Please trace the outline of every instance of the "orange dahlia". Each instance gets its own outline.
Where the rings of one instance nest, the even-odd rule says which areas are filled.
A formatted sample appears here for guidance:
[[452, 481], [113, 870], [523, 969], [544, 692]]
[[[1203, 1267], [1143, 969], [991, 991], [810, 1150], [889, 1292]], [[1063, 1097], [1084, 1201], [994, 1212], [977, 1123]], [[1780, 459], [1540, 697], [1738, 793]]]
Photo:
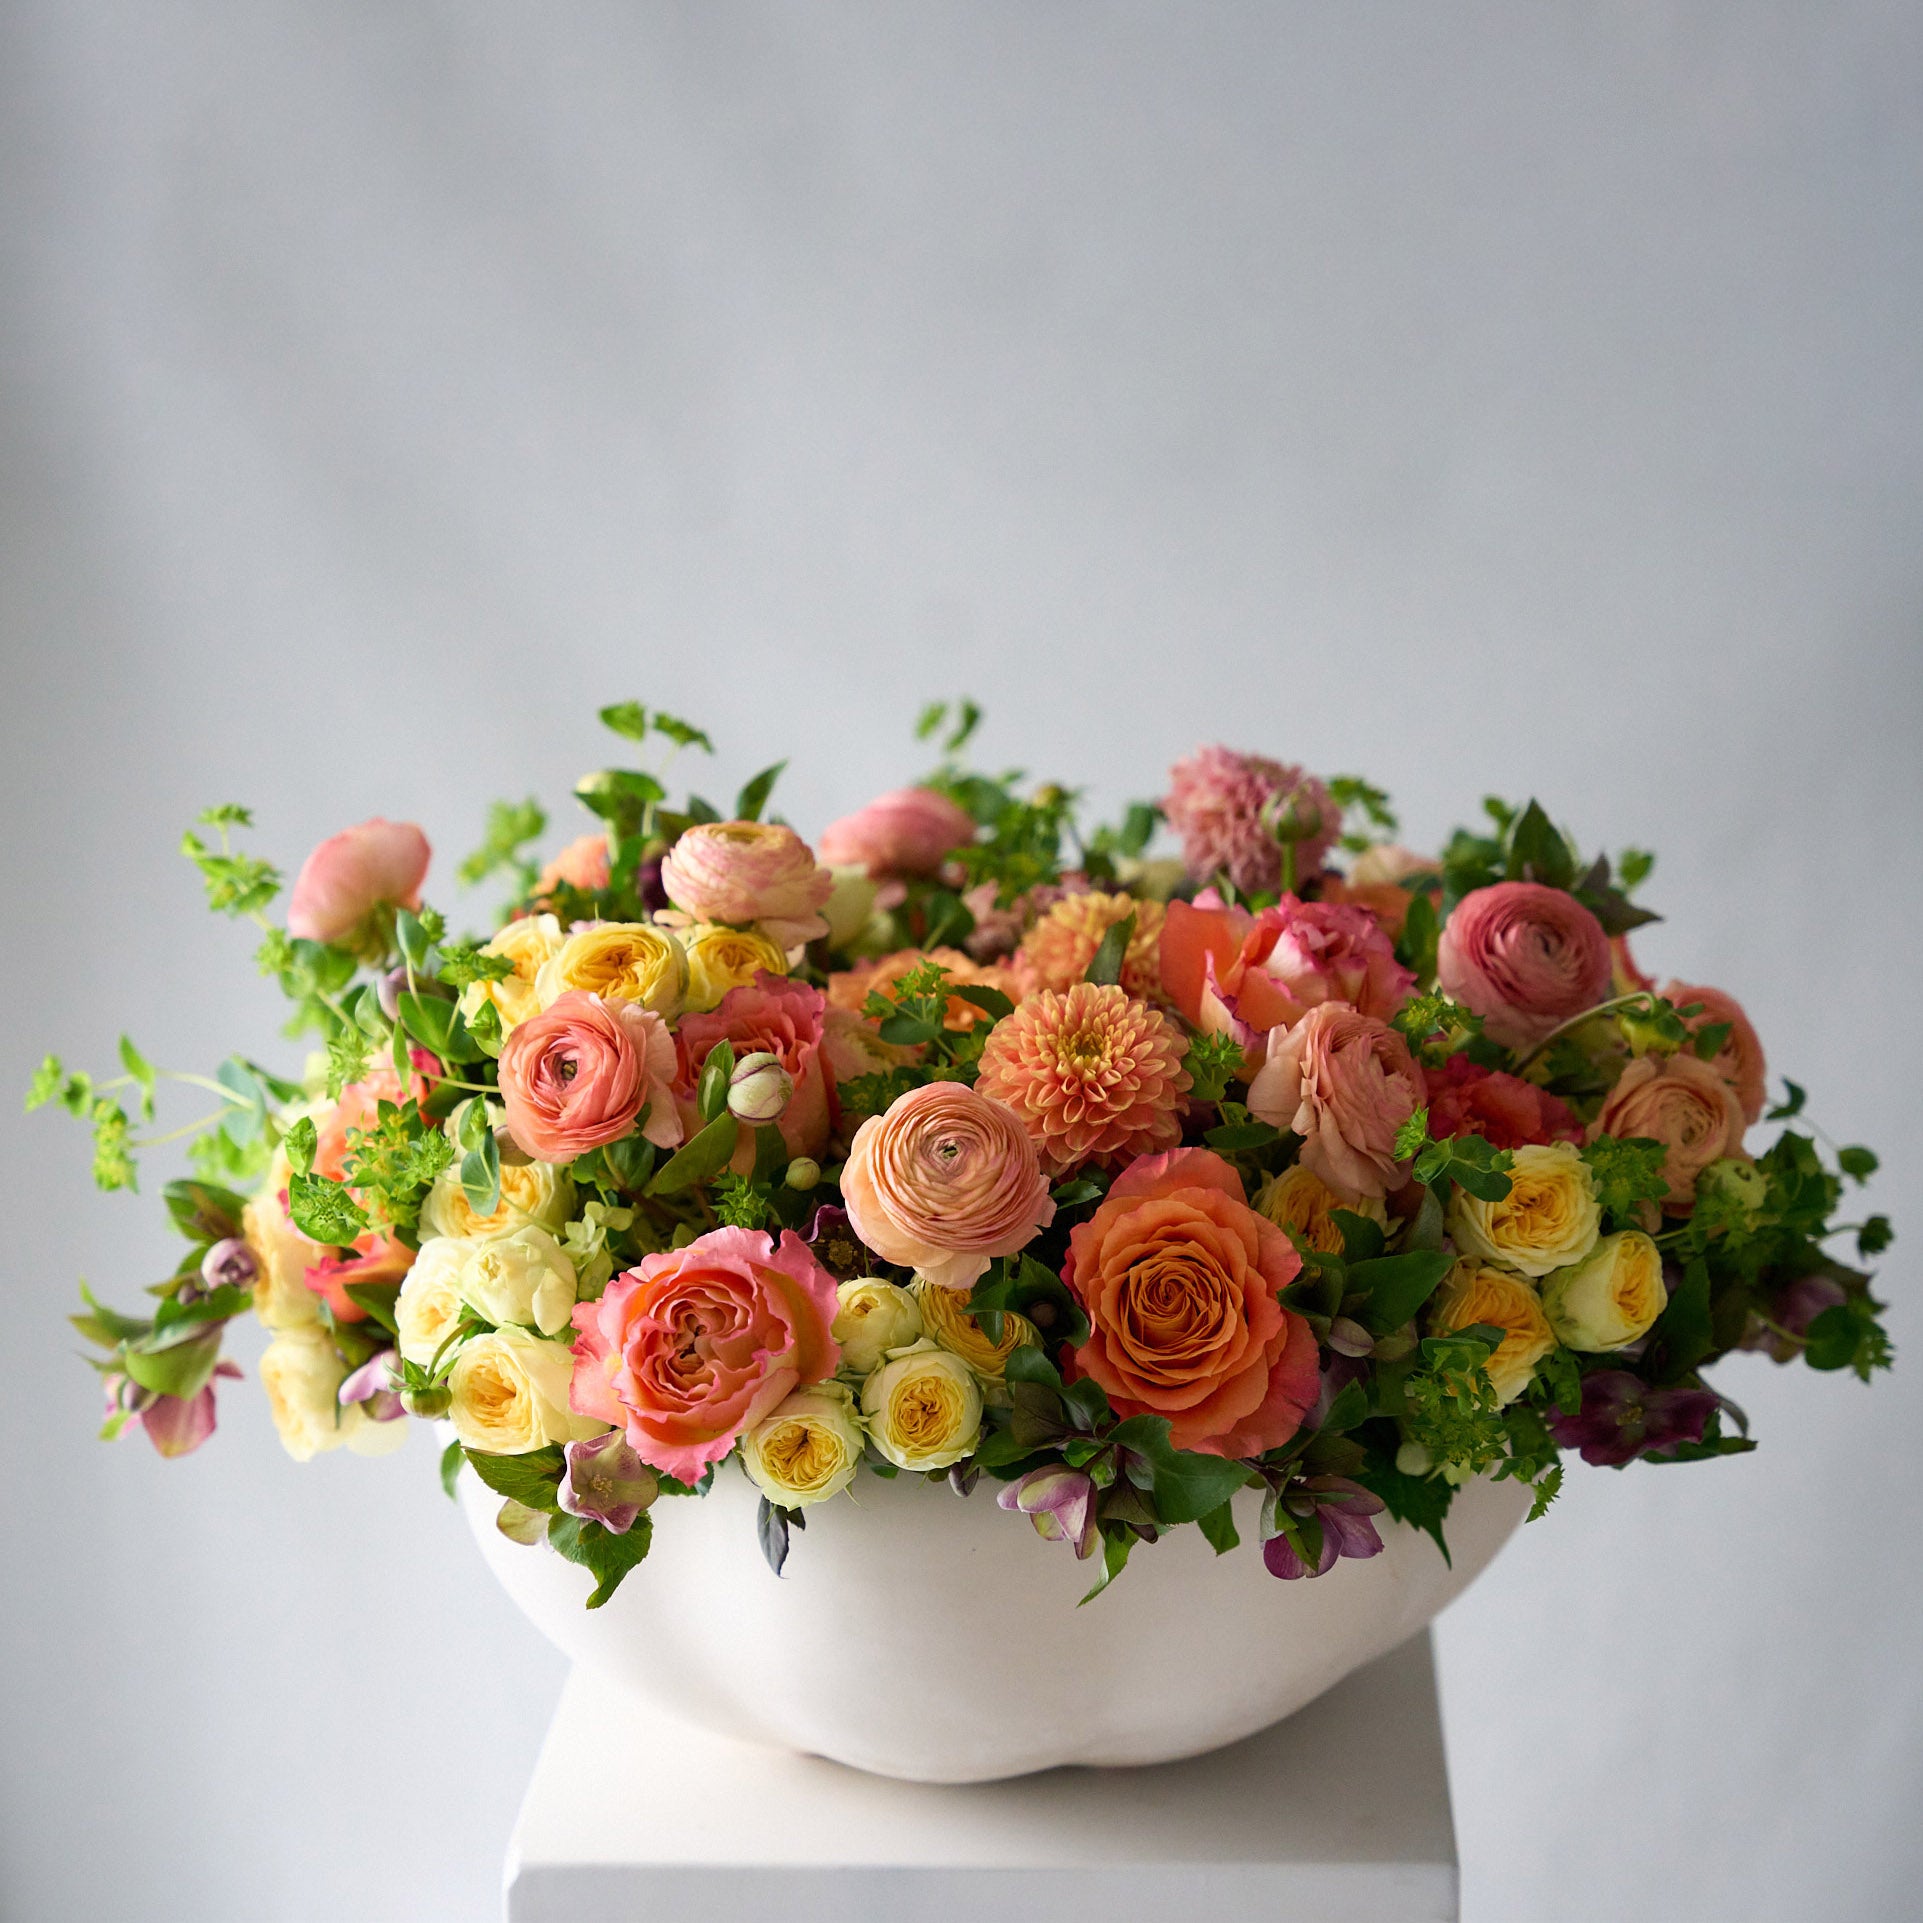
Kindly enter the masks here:
[[1089, 1161], [1112, 1165], [1174, 1146], [1181, 1139], [1181, 1112], [1192, 1081], [1182, 1065], [1187, 1043], [1175, 1023], [1119, 987], [1077, 982], [1065, 991], [1042, 991], [1023, 1002], [991, 1031], [981, 1059], [976, 1091], [1004, 1104], [1021, 1118], [1050, 1174], [1061, 1175]]
[[1165, 910], [1161, 902], [1123, 894], [1092, 891], [1064, 897], [1049, 909], [1022, 940], [1015, 965], [1031, 989], [1066, 990], [1083, 979], [1108, 929], [1132, 913], [1137, 920], [1124, 957], [1120, 984], [1131, 995], [1147, 1000], [1163, 1000], [1158, 951]]
[[[951, 983], [992, 987], [1019, 1001], [1022, 989], [1011, 970], [977, 963], [962, 951], [945, 946], [926, 950], [904, 949], [829, 976], [826, 990], [830, 1006], [860, 1015], [870, 992], [878, 992], [893, 1001], [895, 983], [925, 961], [934, 961], [946, 970]], [[958, 996], [949, 997], [945, 1018], [949, 1028], [966, 1031], [985, 1018], [983, 1011]]]

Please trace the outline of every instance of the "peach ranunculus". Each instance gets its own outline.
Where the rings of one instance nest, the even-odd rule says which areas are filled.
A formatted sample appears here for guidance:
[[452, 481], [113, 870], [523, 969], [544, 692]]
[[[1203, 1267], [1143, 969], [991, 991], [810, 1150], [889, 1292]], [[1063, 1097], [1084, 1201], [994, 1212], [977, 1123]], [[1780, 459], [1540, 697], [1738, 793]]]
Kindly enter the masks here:
[[647, 1111], [642, 1133], [659, 1147], [673, 1147], [681, 1141], [682, 1127], [672, 1094], [676, 1047], [661, 1016], [632, 1002], [609, 1002], [579, 989], [562, 995], [545, 1010], [517, 1026], [504, 1042], [499, 1060], [499, 1081], [508, 1131], [522, 1151], [539, 1160], [561, 1164], [632, 1133], [644, 1105]]
[[1440, 888], [1440, 864], [1396, 844], [1376, 843], [1359, 853], [1346, 876], [1324, 875], [1320, 899], [1333, 904], [1355, 905], [1368, 909], [1393, 939], [1401, 934], [1415, 892], [1434, 892]]
[[949, 854], [973, 841], [976, 823], [966, 810], [940, 791], [924, 787], [909, 787], [880, 795], [854, 814], [832, 823], [817, 839], [818, 858], [831, 867], [858, 867], [877, 880], [935, 874]]
[[1302, 901], [1289, 895], [1250, 920], [1245, 912], [1172, 902], [1161, 940], [1162, 979], [1166, 992], [1193, 1027], [1235, 1036], [1250, 1048], [1259, 1034], [1295, 1023], [1312, 1007], [1340, 1000], [1380, 1020], [1393, 1015], [1414, 988], [1416, 977], [1396, 960], [1392, 943], [1377, 917], [1364, 906]]
[[1044, 913], [1023, 938], [1014, 965], [1015, 974], [1029, 990], [1066, 990], [1084, 978], [1108, 929], [1133, 914], [1136, 924], [1123, 958], [1121, 985], [1129, 994], [1145, 1000], [1164, 1000], [1159, 961], [1160, 940], [1166, 911], [1162, 902], [1121, 893], [1091, 890], [1063, 896]]
[[[960, 950], [942, 946], [928, 950], [903, 949], [828, 976], [827, 991], [829, 1006], [859, 1015], [871, 991], [894, 1001], [894, 989], [900, 979], [922, 963], [932, 961], [945, 969], [951, 984], [992, 987], [1019, 1002], [1023, 987], [1011, 969], [977, 963]], [[988, 1019], [984, 1011], [957, 995], [950, 995], [944, 1016], [947, 1027], [965, 1031]]]
[[1249, 1086], [1247, 1104], [1252, 1116], [1305, 1138], [1299, 1160], [1341, 1195], [1380, 1198], [1402, 1181], [1393, 1146], [1399, 1128], [1425, 1100], [1423, 1077], [1402, 1036], [1385, 1023], [1336, 1001], [1315, 1006], [1292, 1029], [1271, 1033], [1267, 1058]]
[[619, 1425], [643, 1461], [690, 1484], [728, 1453], [743, 1431], [776, 1409], [790, 1393], [833, 1376], [840, 1356], [831, 1332], [837, 1308], [836, 1281], [791, 1230], [776, 1237], [736, 1226], [709, 1231], [682, 1248], [653, 1254], [610, 1282], [598, 1301], [576, 1305], [571, 1407], [577, 1414]]
[[1557, 1028], [1607, 998], [1612, 984], [1609, 941], [1595, 915], [1565, 891], [1533, 882], [1505, 881], [1467, 893], [1451, 912], [1438, 940], [1437, 979], [1443, 991], [1481, 1017], [1489, 1037], [1509, 1048], [1528, 1049]]
[[537, 899], [549, 896], [557, 886], [563, 884], [584, 892], [598, 892], [607, 888], [611, 877], [608, 841], [605, 832], [593, 832], [579, 837], [564, 848], [541, 870], [533, 892]]
[[864, 1244], [888, 1262], [914, 1269], [936, 1286], [966, 1290], [986, 1271], [992, 1258], [1018, 1252], [1054, 1219], [1055, 1207], [1033, 1142], [1015, 1112], [962, 1083], [936, 1081], [905, 1092], [883, 1114], [866, 1119], [854, 1137], [840, 1182], [849, 1222]]
[[[693, 1102], [704, 1064], [714, 1047], [725, 1039], [731, 1044], [737, 1061], [757, 1052], [773, 1054], [795, 1087], [776, 1124], [791, 1157], [818, 1155], [833, 1127], [832, 1094], [822, 1052], [825, 998], [818, 988], [763, 972], [749, 985], [731, 989], [712, 1012], [685, 1016], [676, 1033], [676, 1091], [683, 1105], [683, 1124], [692, 1131], [701, 1125]], [[738, 1172], [751, 1171], [755, 1155], [753, 1132], [745, 1130], [736, 1152]]]
[[834, 877], [793, 830], [773, 823], [735, 821], [695, 824], [680, 836], [662, 863], [661, 884], [674, 906], [698, 920], [739, 926], [758, 922], [784, 948], [826, 934], [828, 925], [819, 911], [834, 889]]
[[1716, 988], [1670, 981], [1661, 992], [1678, 1009], [1701, 1003], [1701, 1013], [1685, 1019], [1692, 1031], [1727, 1024], [1730, 1032], [1710, 1064], [1735, 1091], [1747, 1124], [1753, 1125], [1761, 1116], [1766, 1103], [1766, 1062], [1761, 1040], [1739, 1002], [1725, 992]]
[[1251, 1456], [1290, 1441], [1319, 1393], [1318, 1348], [1310, 1325], [1276, 1299], [1301, 1270], [1301, 1259], [1281, 1229], [1248, 1206], [1239, 1177], [1222, 1158], [1205, 1149], [1185, 1148], [1138, 1160], [1119, 1177], [1091, 1219], [1074, 1227], [1063, 1275], [1091, 1321], [1090, 1339], [1073, 1353], [1073, 1371], [1099, 1383], [1119, 1415], [1164, 1415], [1175, 1447], [1230, 1457]]
[[1116, 986], [1098, 986], [1082, 980], [1064, 992], [1045, 991], [1031, 997], [993, 1027], [980, 1060], [978, 1092], [1008, 1106], [1022, 1118], [1050, 1174], [1060, 1176], [1090, 1162], [1112, 1167], [1137, 1156], [1173, 1147], [1179, 1142], [1190, 1079], [1183, 1065], [1188, 1039], [1171, 1019]]
[[417, 909], [430, 858], [430, 847], [421, 829], [413, 823], [393, 823], [377, 817], [328, 838], [311, 852], [297, 876], [287, 910], [287, 930], [293, 937], [331, 944], [350, 942], [377, 910], [386, 905]]
[[1698, 1177], [1713, 1161], [1740, 1154], [1746, 1123], [1740, 1098], [1713, 1063], [1703, 1062], [1687, 1050], [1670, 1056], [1647, 1055], [1628, 1063], [1606, 1099], [1590, 1133], [1622, 1139], [1645, 1138], [1662, 1142], [1667, 1150], [1662, 1173], [1669, 1186], [1662, 1208], [1670, 1214], [1687, 1214], [1693, 1208]]

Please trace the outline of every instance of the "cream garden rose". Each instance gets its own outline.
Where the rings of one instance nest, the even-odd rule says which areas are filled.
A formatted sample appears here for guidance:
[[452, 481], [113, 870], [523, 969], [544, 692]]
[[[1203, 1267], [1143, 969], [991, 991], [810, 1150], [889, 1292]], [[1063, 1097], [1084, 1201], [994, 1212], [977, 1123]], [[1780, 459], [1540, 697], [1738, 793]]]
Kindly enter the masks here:
[[719, 924], [699, 924], [686, 931], [685, 946], [688, 969], [687, 1009], [694, 1011], [713, 1010], [731, 989], [752, 984], [758, 973], [766, 972], [785, 977], [788, 971], [786, 951], [768, 933], [757, 927], [740, 928]]
[[742, 1438], [742, 1461], [747, 1474], [770, 1502], [785, 1508], [802, 1508], [831, 1498], [852, 1483], [862, 1459], [865, 1438], [850, 1388], [832, 1380], [794, 1391], [769, 1415], [748, 1429]]
[[1668, 1305], [1660, 1252], [1649, 1235], [1632, 1230], [1603, 1238], [1584, 1261], [1551, 1274], [1542, 1285], [1543, 1308], [1556, 1335], [1567, 1347], [1590, 1354], [1619, 1349], [1646, 1333]]
[[1513, 1151], [1509, 1195], [1486, 1202], [1458, 1187], [1452, 1199], [1447, 1222], [1458, 1251], [1535, 1278], [1583, 1259], [1597, 1243], [1601, 1218], [1593, 1173], [1573, 1144], [1526, 1145]]
[[689, 960], [676, 934], [650, 923], [602, 923], [574, 931], [540, 970], [536, 984], [539, 1008], [546, 1009], [563, 994], [580, 989], [610, 1002], [635, 1002], [671, 1020], [686, 1002], [689, 982]]
[[565, 1169], [549, 1163], [533, 1161], [520, 1164], [503, 1164], [500, 1173], [500, 1194], [496, 1208], [485, 1217], [477, 1213], [465, 1192], [457, 1164], [442, 1172], [431, 1188], [422, 1209], [422, 1227], [428, 1234], [466, 1240], [510, 1234], [526, 1226], [537, 1226], [557, 1235], [573, 1214], [575, 1185]]
[[1431, 1331], [1438, 1334], [1485, 1324], [1505, 1331], [1504, 1339], [1484, 1366], [1499, 1399], [1505, 1406], [1524, 1393], [1544, 1357], [1557, 1345], [1536, 1287], [1514, 1274], [1467, 1256], [1455, 1264], [1432, 1299], [1428, 1317]]
[[280, 1199], [288, 1187], [291, 1171], [285, 1148], [276, 1148], [259, 1192], [248, 1202], [242, 1217], [242, 1233], [259, 1266], [254, 1288], [254, 1309], [261, 1323], [271, 1331], [306, 1327], [319, 1322], [318, 1296], [306, 1286], [306, 1270], [323, 1259], [327, 1252], [295, 1230]]
[[290, 1456], [301, 1463], [345, 1445], [358, 1454], [377, 1455], [399, 1447], [405, 1438], [406, 1420], [375, 1422], [358, 1405], [342, 1409], [337, 1396], [348, 1371], [326, 1331], [317, 1324], [281, 1329], [263, 1354], [256, 1369], [281, 1441]]
[[870, 1439], [886, 1459], [907, 1471], [926, 1471], [946, 1468], [971, 1453], [979, 1437], [984, 1406], [980, 1388], [966, 1362], [926, 1338], [870, 1374], [862, 1387], [861, 1406]]
[[877, 1369], [888, 1350], [908, 1347], [923, 1337], [922, 1315], [915, 1296], [895, 1283], [873, 1276], [842, 1281], [837, 1288], [838, 1306], [831, 1333], [840, 1348], [842, 1369], [861, 1377]]
[[574, 1361], [569, 1344], [544, 1339], [519, 1328], [505, 1328], [473, 1337], [461, 1348], [447, 1383], [452, 1398], [449, 1416], [456, 1435], [465, 1446], [491, 1454], [524, 1454], [552, 1443], [582, 1440], [602, 1432], [609, 1424], [571, 1414], [568, 1396]]
[[536, 914], [513, 920], [480, 949], [482, 954], [512, 961], [515, 973], [497, 982], [473, 982], [459, 995], [459, 1012], [471, 1025], [483, 1006], [492, 1004], [498, 1012], [504, 1034], [543, 1007], [536, 985], [541, 968], [560, 951], [566, 938], [558, 920], [553, 914]]
[[403, 1359], [424, 1367], [432, 1363], [463, 1319], [464, 1307], [458, 1286], [461, 1270], [471, 1244], [441, 1236], [431, 1236], [422, 1242], [418, 1255], [403, 1282], [395, 1305], [396, 1345]]
[[526, 1226], [506, 1236], [490, 1237], [468, 1245], [456, 1272], [454, 1286], [460, 1298], [486, 1320], [497, 1325], [530, 1325], [551, 1336], [568, 1327], [577, 1296], [577, 1278], [572, 1262], [551, 1233], [537, 1226]]

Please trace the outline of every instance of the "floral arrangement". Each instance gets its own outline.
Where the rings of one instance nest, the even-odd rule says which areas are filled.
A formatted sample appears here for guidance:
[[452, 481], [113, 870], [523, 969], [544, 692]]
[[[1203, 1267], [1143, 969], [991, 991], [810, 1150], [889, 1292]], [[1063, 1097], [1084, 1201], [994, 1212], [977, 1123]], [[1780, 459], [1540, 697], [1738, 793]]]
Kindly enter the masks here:
[[[1402, 849], [1380, 790], [1213, 746], [1177, 764], [1160, 799], [1084, 833], [1072, 792], [974, 772], [960, 760], [978, 711], [927, 711], [943, 760], [921, 785], [881, 797], [808, 843], [766, 812], [781, 767], [750, 780], [727, 818], [696, 795], [671, 808], [665, 769], [605, 768], [575, 790], [600, 825], [539, 867], [540, 807], [498, 805], [461, 882], [509, 876], [514, 896], [496, 930], [460, 938], [423, 898], [431, 851], [419, 828], [372, 819], [321, 844], [302, 867], [276, 924], [277, 871], [233, 845], [247, 812], [216, 807], [184, 841], [214, 909], [260, 928], [259, 960], [318, 1047], [294, 1080], [237, 1055], [210, 1076], [161, 1074], [125, 1039], [120, 1077], [97, 1081], [48, 1058], [28, 1094], [90, 1121], [100, 1186], [135, 1187], [135, 1147], [192, 1134], [192, 1172], [164, 1190], [187, 1251], [138, 1316], [86, 1299], [75, 1325], [101, 1350], [109, 1436], [139, 1429], [167, 1456], [212, 1433], [226, 1323], [251, 1309], [271, 1333], [258, 1374], [289, 1452], [390, 1450], [413, 1416], [447, 1422], [446, 1487], [465, 1462], [502, 1498], [501, 1531], [586, 1566], [598, 1606], [649, 1550], [653, 1507], [743, 1472], [759, 1487], [761, 1543], [777, 1574], [808, 1511], [873, 1474], [999, 1485], [998, 1502], [1094, 1565], [1092, 1596], [1162, 1532], [1193, 1523], [1220, 1554], [1238, 1546], [1232, 1497], [1259, 1488], [1261, 1557], [1285, 1581], [1377, 1553], [1383, 1512], [1444, 1536], [1452, 1495], [1475, 1476], [1519, 1479], [1546, 1509], [1571, 1451], [1590, 1464], [1695, 1461], [1751, 1449], [1745, 1417], [1703, 1372], [1734, 1347], [1868, 1377], [1891, 1358], [1868, 1277], [1830, 1252], [1846, 1232], [1864, 1257], [1888, 1245], [1887, 1220], [1831, 1220], [1876, 1159], [1788, 1126], [1758, 1150], [1749, 1132], [1802, 1114], [1799, 1087], [1768, 1108], [1762, 1043], [1729, 993], [1642, 975], [1627, 949], [1648, 855], [1586, 861], [1539, 806], [1495, 802], [1433, 861]], [[712, 749], [699, 729], [631, 702], [601, 712], [616, 735], [667, 754]], [[140, 1139], [163, 1081], [204, 1090], [214, 1112], [170, 1134]], [[1180, 857], [1151, 855], [1165, 824]]]

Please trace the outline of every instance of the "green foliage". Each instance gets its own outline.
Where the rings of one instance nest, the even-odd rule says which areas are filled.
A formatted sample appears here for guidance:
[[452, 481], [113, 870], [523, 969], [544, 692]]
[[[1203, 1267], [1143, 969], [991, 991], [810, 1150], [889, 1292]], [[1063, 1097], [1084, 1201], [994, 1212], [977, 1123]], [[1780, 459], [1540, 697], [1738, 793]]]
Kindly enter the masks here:
[[1412, 1170], [1413, 1178], [1430, 1186], [1442, 1198], [1444, 1184], [1451, 1182], [1479, 1200], [1498, 1201], [1508, 1195], [1511, 1185], [1507, 1171], [1513, 1166], [1513, 1152], [1496, 1148], [1479, 1135], [1467, 1134], [1429, 1143], [1416, 1156]]
[[1094, 985], [1116, 985], [1120, 983], [1128, 945], [1134, 936], [1137, 920], [1136, 914], [1132, 911], [1106, 929], [1086, 972], [1085, 979]]
[[626, 1532], [617, 1535], [598, 1522], [581, 1520], [561, 1512], [550, 1517], [547, 1534], [549, 1544], [568, 1560], [587, 1568], [597, 1584], [585, 1604], [589, 1609], [600, 1608], [612, 1597], [628, 1573], [645, 1558], [651, 1545], [653, 1517], [643, 1513]]
[[779, 1218], [769, 1191], [750, 1177], [724, 1171], [714, 1182], [710, 1198], [719, 1224], [757, 1230], [767, 1229]]
[[1365, 1460], [1354, 1472], [1354, 1478], [1383, 1500], [1391, 1516], [1429, 1533], [1446, 1563], [1452, 1562], [1443, 1528], [1455, 1494], [1454, 1486], [1440, 1475], [1414, 1476], [1397, 1467], [1399, 1433], [1392, 1423], [1377, 1421], [1367, 1424], [1364, 1431]]
[[449, 944], [442, 947], [435, 977], [444, 985], [460, 990], [474, 984], [498, 982], [510, 978], [515, 972], [514, 962], [506, 956], [484, 954], [479, 947], [468, 944]]
[[1359, 815], [1373, 833], [1368, 835], [1354, 834], [1344, 837], [1345, 845], [1357, 849], [1396, 833], [1399, 823], [1386, 792], [1355, 776], [1333, 776], [1325, 783], [1332, 799], [1349, 816]]
[[[950, 755], [956, 754], [973, 735], [982, 717], [982, 710], [973, 700], [966, 698], [954, 705], [954, 720], [941, 744], [943, 751]], [[920, 713], [915, 728], [917, 740], [928, 740], [937, 734], [949, 719], [951, 703], [942, 701], [927, 704]]]
[[1346, 1292], [1363, 1298], [1355, 1312], [1371, 1333], [1380, 1337], [1406, 1325], [1432, 1296], [1455, 1259], [1448, 1251], [1418, 1249], [1348, 1263], [1344, 1279]]
[[788, 765], [785, 758], [759, 772], [744, 785], [737, 795], [735, 806], [735, 819], [758, 821], [778, 779]]
[[464, 1451], [466, 1459], [489, 1489], [530, 1509], [552, 1514], [559, 1512], [558, 1492], [565, 1466], [564, 1453], [559, 1446], [553, 1445], [519, 1455], [497, 1455], [469, 1448]]
[[1508, 1449], [1508, 1433], [1497, 1396], [1484, 1365], [1503, 1339], [1500, 1329], [1476, 1329], [1425, 1338], [1420, 1346], [1421, 1364], [1404, 1379], [1404, 1430], [1409, 1439], [1427, 1449], [1434, 1460], [1466, 1475], [1479, 1474], [1503, 1459]]
[[526, 851], [528, 844], [537, 840], [547, 829], [547, 815], [537, 801], [532, 796], [518, 803], [497, 801], [490, 805], [482, 844], [462, 860], [456, 873], [463, 885], [474, 886], [503, 870], [514, 875], [518, 892], [526, 892], [535, 882], [539, 866]]
[[229, 830], [235, 826], [252, 826], [249, 812], [232, 804], [203, 811], [199, 824], [216, 828], [219, 846], [212, 849], [190, 829], [183, 834], [180, 851], [196, 865], [204, 880], [209, 909], [234, 917], [261, 913], [279, 891], [282, 880], [277, 870], [266, 861], [232, 851]]
[[733, 1154], [739, 1134], [739, 1125], [734, 1116], [725, 1110], [680, 1148], [656, 1173], [647, 1188], [647, 1193], [656, 1196], [670, 1196], [712, 1179], [726, 1166]]
[[416, 1220], [427, 1189], [454, 1160], [456, 1150], [443, 1131], [423, 1118], [418, 1103], [412, 1099], [399, 1106], [384, 1100], [378, 1104], [372, 1125], [350, 1131], [345, 1169], [352, 1187], [364, 1198], [372, 1202], [387, 1226], [407, 1227]]
[[1878, 1369], [1888, 1369], [1893, 1363], [1893, 1346], [1877, 1319], [1876, 1305], [1866, 1297], [1855, 1297], [1821, 1312], [1810, 1324], [1806, 1339], [1805, 1359], [1813, 1369], [1830, 1371], [1848, 1368], [1867, 1383]]
[[1784, 1100], [1766, 1111], [1765, 1119], [1771, 1121], [1785, 1120], [1799, 1116], [1805, 1107], [1807, 1096], [1806, 1089], [1785, 1077], [1784, 1084], [1786, 1093]]
[[1197, 1034], [1190, 1044], [1182, 1065], [1191, 1079], [1191, 1099], [1204, 1104], [1220, 1104], [1232, 1082], [1241, 1074], [1244, 1062], [1243, 1046], [1232, 1036], [1221, 1034]]
[[996, 1258], [974, 1288], [966, 1307], [991, 1342], [1001, 1342], [1006, 1312], [1022, 1313], [1042, 1332], [1046, 1341], [1078, 1346], [1088, 1339], [1090, 1326], [1082, 1307], [1055, 1272], [1030, 1254]]
[[349, 1247], [372, 1226], [368, 1212], [353, 1198], [345, 1184], [322, 1175], [292, 1172], [289, 1185], [289, 1215], [295, 1227], [311, 1240], [328, 1246]]
[[[1412, 996], [1391, 1019], [1391, 1025], [1406, 1038], [1421, 1060], [1431, 1067], [1438, 1067], [1466, 1041], [1479, 1040], [1483, 1031], [1483, 1019], [1437, 989]], [[1410, 909], [1413, 915], [1419, 902], [1432, 921], [1434, 911], [1427, 906], [1427, 896], [1417, 896]], [[1427, 967], [1433, 971], [1433, 941]]]
[[1648, 1138], [1617, 1139], [1604, 1133], [1581, 1150], [1595, 1180], [1598, 1201], [1610, 1230], [1640, 1225], [1645, 1203], [1660, 1203], [1669, 1189], [1663, 1170], [1667, 1152], [1664, 1143]]

